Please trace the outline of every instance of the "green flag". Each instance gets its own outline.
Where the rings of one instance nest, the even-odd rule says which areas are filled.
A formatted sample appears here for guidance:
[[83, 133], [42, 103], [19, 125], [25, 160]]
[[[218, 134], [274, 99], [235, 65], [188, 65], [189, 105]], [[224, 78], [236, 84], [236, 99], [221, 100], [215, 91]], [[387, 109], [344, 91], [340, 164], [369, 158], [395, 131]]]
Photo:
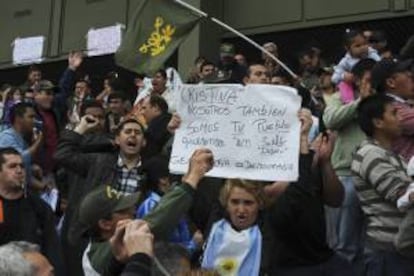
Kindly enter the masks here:
[[145, 0], [138, 8], [134, 16], [128, 24], [124, 38], [120, 46], [115, 55], [116, 61], [118, 65], [133, 71], [138, 72], [152, 73], [161, 68], [165, 62], [174, 52], [200, 20], [200, 17], [171, 0]]

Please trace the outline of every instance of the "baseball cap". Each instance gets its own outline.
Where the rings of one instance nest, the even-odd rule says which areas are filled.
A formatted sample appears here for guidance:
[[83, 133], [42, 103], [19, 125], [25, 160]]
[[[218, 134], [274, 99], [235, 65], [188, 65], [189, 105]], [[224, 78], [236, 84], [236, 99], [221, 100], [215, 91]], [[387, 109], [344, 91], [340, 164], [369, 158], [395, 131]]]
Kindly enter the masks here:
[[47, 80], [41, 80], [37, 86], [36, 89], [39, 91], [50, 91], [57, 92], [55, 91], [59, 88], [58, 87], [54, 85], [51, 81]]
[[398, 61], [394, 59], [383, 59], [374, 66], [372, 70], [371, 82], [372, 86], [376, 91], [380, 93], [385, 92], [386, 86], [386, 80], [395, 74], [404, 72], [411, 71], [413, 63], [413, 59], [402, 60], [404, 61]]
[[130, 194], [126, 195], [117, 191], [110, 186], [106, 185], [102, 185], [88, 193], [85, 197], [81, 203], [79, 210], [79, 215], [78, 219], [79, 227], [79, 234], [83, 234], [97, 224], [100, 219], [103, 219], [118, 211], [124, 210], [128, 208], [132, 207], [136, 205], [139, 199], [139, 193]]
[[233, 57], [235, 54], [235, 49], [233, 44], [227, 43], [222, 43], [220, 47], [220, 55], [223, 56], [229, 56]]

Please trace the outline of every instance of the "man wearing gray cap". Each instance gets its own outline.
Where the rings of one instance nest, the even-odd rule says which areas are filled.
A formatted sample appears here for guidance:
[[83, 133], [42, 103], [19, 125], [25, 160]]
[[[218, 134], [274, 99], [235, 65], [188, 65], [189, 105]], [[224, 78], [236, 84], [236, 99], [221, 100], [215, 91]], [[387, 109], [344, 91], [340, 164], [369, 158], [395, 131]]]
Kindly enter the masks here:
[[45, 80], [41, 80], [34, 88], [34, 104], [36, 112], [36, 127], [38, 131], [42, 131], [45, 137], [43, 145], [41, 149], [38, 153], [35, 159], [37, 163], [41, 165], [45, 176], [49, 177], [53, 171], [54, 165], [53, 156], [56, 150], [58, 139], [58, 135], [61, 124], [63, 122], [66, 115], [66, 105], [73, 83], [76, 69], [79, 67], [83, 60], [82, 54], [79, 52], [74, 53], [70, 53], [68, 59], [68, 67], [63, 74], [58, 86], [55, 86], [51, 81]]
[[[89, 244], [84, 253], [82, 263], [85, 275], [95, 276], [96, 275], [117, 275], [123, 268], [124, 264], [128, 262], [129, 257], [126, 253], [125, 247], [123, 243], [123, 237], [126, 226], [130, 223], [133, 218], [136, 205], [140, 199], [140, 193], [136, 193], [127, 195], [118, 191], [107, 185], [101, 185], [92, 191], [85, 197], [80, 206], [78, 224], [74, 226], [76, 230], [72, 233], [76, 235], [88, 235], [90, 239]], [[210, 150], [206, 149], [198, 149], [193, 154], [189, 162], [189, 168], [187, 173], [183, 178], [183, 182], [163, 197], [155, 209], [143, 218], [148, 224], [151, 231], [157, 239], [168, 239], [170, 233], [175, 227], [184, 214], [189, 210], [192, 204], [193, 196], [201, 179], [213, 166], [213, 156]]]
[[412, 69], [413, 69], [413, 60], [409, 59], [404, 61], [398, 61], [391, 59], [384, 59], [375, 65], [372, 71], [372, 86], [379, 93], [385, 94], [395, 100], [393, 104], [396, 108], [402, 130], [402, 135], [393, 142], [393, 151], [402, 156], [407, 163], [414, 154], [414, 109], [408, 101], [414, 99], [414, 85]]

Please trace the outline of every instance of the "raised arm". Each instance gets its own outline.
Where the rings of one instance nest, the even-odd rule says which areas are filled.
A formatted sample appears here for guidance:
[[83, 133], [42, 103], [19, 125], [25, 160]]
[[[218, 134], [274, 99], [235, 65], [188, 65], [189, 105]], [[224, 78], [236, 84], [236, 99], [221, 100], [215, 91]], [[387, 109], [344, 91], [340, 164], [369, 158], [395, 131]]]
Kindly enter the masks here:
[[149, 223], [152, 232], [156, 237], [160, 236], [165, 237], [172, 231], [182, 217], [190, 208], [193, 202], [194, 193], [197, 188], [200, 181], [208, 171], [212, 168], [214, 163], [213, 159], [213, 155], [211, 151], [207, 149], [199, 149], [194, 152], [190, 160], [189, 168], [187, 174], [182, 178], [183, 183], [170, 192], [165, 195], [155, 209], [146, 216], [143, 219]]
[[344, 127], [348, 124], [352, 122], [356, 119], [356, 110], [360, 100], [359, 99], [347, 104], [342, 104], [339, 93], [333, 95], [329, 105], [325, 109], [323, 117], [323, 121], [328, 129], [338, 130]]
[[94, 160], [90, 154], [86, 154], [82, 152], [82, 146], [81, 148], [82, 141], [86, 132], [96, 127], [99, 122], [89, 115], [85, 115], [81, 120], [80, 124], [76, 127], [74, 131], [68, 130], [63, 131], [59, 140], [57, 150], [54, 157], [59, 164], [65, 168], [83, 176], [86, 176], [88, 173], [89, 167], [93, 164]]
[[81, 52], [71, 52], [68, 57], [68, 67], [63, 73], [59, 81], [59, 88], [58, 92], [55, 96], [54, 101], [57, 108], [62, 114], [60, 115], [66, 114], [66, 105], [67, 99], [71, 96], [71, 92], [73, 89], [75, 78], [75, 73], [78, 68], [81, 64], [83, 60], [83, 56]]
[[330, 161], [335, 142], [334, 136], [330, 131], [325, 135], [321, 136], [321, 141], [316, 150], [317, 164], [316, 169], [319, 169], [322, 175], [322, 194], [324, 202], [329, 206], [335, 208], [339, 207], [342, 203], [344, 195], [344, 191], [343, 187], [336, 174]]
[[350, 68], [348, 68], [348, 60], [347, 56], [344, 56], [336, 66], [334, 66], [334, 71], [332, 76], [331, 79], [334, 84], [338, 84], [343, 80], [344, 80], [345, 75]]

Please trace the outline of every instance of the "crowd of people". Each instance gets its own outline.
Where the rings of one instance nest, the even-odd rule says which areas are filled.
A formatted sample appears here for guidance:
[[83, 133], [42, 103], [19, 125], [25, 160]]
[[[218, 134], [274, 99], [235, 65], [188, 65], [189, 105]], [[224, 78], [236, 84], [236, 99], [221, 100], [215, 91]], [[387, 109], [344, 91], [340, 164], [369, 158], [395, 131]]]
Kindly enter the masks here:
[[[414, 129], [414, 38], [409, 39], [399, 53], [393, 53], [387, 46], [386, 36], [380, 31], [347, 30], [344, 39], [345, 55], [335, 66], [327, 66], [320, 49], [311, 46], [298, 54], [299, 67], [298, 76], [291, 76], [272, 58], [263, 53], [261, 61], [248, 62], [242, 52], [229, 43], [221, 44], [219, 63], [198, 57], [186, 83], [202, 85], [212, 83], [269, 84], [295, 87], [302, 98], [302, 107], [298, 112], [300, 130], [299, 179], [295, 182], [272, 182], [205, 177], [214, 166], [214, 154], [208, 147], [196, 149], [188, 161], [188, 172], [182, 176], [170, 173], [168, 166], [175, 132], [181, 125], [180, 110], [176, 109], [176, 81], [181, 79], [176, 71], [160, 69], [152, 76], [138, 74], [135, 80], [137, 99], [129, 100], [118, 73], [112, 72], [104, 79], [102, 92], [94, 91], [88, 78], [77, 73], [84, 59], [81, 52], [69, 53], [67, 67], [57, 85], [46, 79], [36, 65], [29, 68], [26, 82], [20, 86], [2, 85], [0, 108], [0, 275], [218, 275], [347, 276], [351, 275], [386, 276], [414, 275]], [[276, 43], [268, 42], [262, 46], [274, 56], [283, 60]]]

